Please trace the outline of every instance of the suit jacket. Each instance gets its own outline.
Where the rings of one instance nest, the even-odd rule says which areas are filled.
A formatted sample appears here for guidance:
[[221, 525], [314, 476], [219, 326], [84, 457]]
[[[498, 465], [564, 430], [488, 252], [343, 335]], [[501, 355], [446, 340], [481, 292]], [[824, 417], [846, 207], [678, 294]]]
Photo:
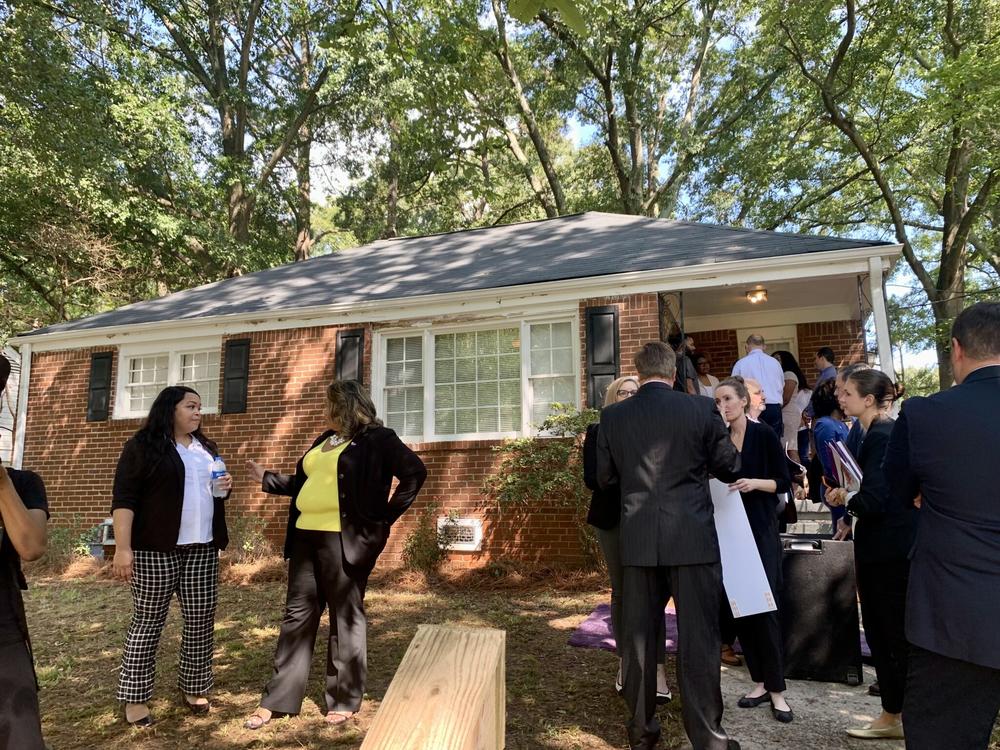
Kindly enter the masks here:
[[583, 446], [583, 462], [584, 482], [587, 487], [593, 491], [587, 517], [587, 523], [604, 530], [609, 530], [618, 527], [621, 512], [621, 499], [618, 485], [611, 486], [605, 490], [600, 487], [597, 482], [597, 436], [599, 428], [599, 423], [588, 425]]
[[941, 655], [1000, 670], [1000, 525], [1000, 491], [997, 484], [997, 434], [1000, 411], [1000, 366], [990, 366], [971, 372], [962, 384], [925, 398], [912, 397], [905, 401], [890, 438], [884, 465], [891, 492], [899, 503], [911, 503], [918, 492], [922, 495], [919, 524], [911, 559], [906, 618], [906, 636], [911, 643]]
[[[180, 529], [184, 495], [185, 473], [183, 461], [172, 446], [157, 460], [150, 460], [137, 440], [133, 437], [127, 441], [121, 453], [114, 477], [112, 510], [123, 508], [134, 511], [131, 542], [134, 550], [169, 552], [176, 547]], [[226, 549], [229, 540], [225, 517], [225, 501], [231, 493], [222, 498], [213, 497], [212, 545], [221, 550]]]
[[[345, 557], [353, 565], [371, 568], [387, 542], [391, 525], [409, 508], [426, 478], [426, 470], [420, 458], [401, 441], [392, 429], [377, 426], [368, 429], [353, 438], [338, 458], [338, 486], [341, 517], [341, 535]], [[304, 453], [297, 463], [295, 473], [290, 475], [266, 472], [261, 487], [267, 493], [291, 496], [283, 557], [290, 558], [292, 537], [300, 513], [295, 501], [307, 478], [303, 466]], [[313, 449], [335, 433], [327, 431], [315, 440], [309, 450]], [[396, 491], [389, 497], [393, 476], [399, 480]]]
[[622, 563], [629, 566], [668, 566], [716, 563], [720, 558], [708, 478], [710, 473], [723, 481], [733, 481], [739, 466], [739, 456], [712, 399], [675, 392], [666, 383], [650, 382], [642, 385], [635, 396], [603, 409], [597, 444], [597, 482], [604, 490], [619, 485], [622, 505], [620, 528]]
[[905, 501], [889, 493], [889, 482], [882, 466], [894, 422], [890, 418], [872, 422], [860, 442], [852, 451], [863, 473], [861, 488], [847, 503], [847, 511], [858, 519], [854, 531], [854, 552], [858, 563], [872, 563], [907, 560], [913, 544], [917, 527], [918, 515], [911, 498]]

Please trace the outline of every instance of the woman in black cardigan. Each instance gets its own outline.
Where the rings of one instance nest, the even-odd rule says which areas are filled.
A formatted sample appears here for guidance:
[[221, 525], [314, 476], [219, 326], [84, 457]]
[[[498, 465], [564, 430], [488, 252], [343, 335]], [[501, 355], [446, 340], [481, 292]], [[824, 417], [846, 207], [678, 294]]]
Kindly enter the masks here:
[[[742, 378], [732, 377], [721, 381], [715, 391], [716, 402], [724, 419], [729, 425], [731, 437], [741, 456], [740, 478], [729, 487], [739, 491], [774, 600], [780, 607], [782, 548], [777, 518], [778, 494], [789, 492], [791, 484], [786, 460], [779, 438], [768, 425], [747, 419], [750, 397]], [[756, 684], [751, 692], [739, 700], [739, 707], [750, 708], [770, 701], [773, 717], [784, 723], [792, 722], [793, 715], [784, 697], [783, 641], [778, 612], [774, 611], [737, 618], [736, 629], [751, 678]]]
[[[290, 561], [286, 604], [274, 660], [273, 676], [266, 686], [258, 709], [245, 721], [245, 728], [257, 730], [275, 714], [299, 714], [306, 687], [318, 628], [323, 609], [329, 604], [330, 620], [325, 691], [328, 725], [347, 723], [360, 709], [367, 675], [364, 597], [368, 577], [387, 541], [391, 525], [410, 507], [427, 475], [422, 460], [377, 419], [374, 403], [357, 381], [335, 381], [327, 388], [327, 415], [331, 429], [319, 436], [298, 463], [294, 475], [275, 474], [250, 460], [247, 467], [266, 493], [291, 496], [284, 554]], [[389, 497], [393, 477], [400, 480], [395, 492]]]
[[151, 696], [155, 674], [155, 656], [172, 597], [178, 595], [184, 620], [177, 683], [190, 710], [195, 714], [207, 713], [209, 705], [206, 695], [213, 683], [212, 662], [215, 613], [218, 597], [218, 552], [229, 544], [223, 505], [233, 483], [228, 473], [219, 480], [220, 497], [212, 496], [211, 467], [218, 446], [201, 431], [201, 400], [196, 391], [184, 386], [169, 386], [157, 396], [144, 423], [123, 448], [114, 477], [112, 510], [116, 544], [113, 568], [115, 575], [131, 584], [134, 611], [125, 643], [116, 698], [125, 704], [125, 721], [138, 728], [153, 724], [147, 704]]
[[846, 505], [848, 514], [857, 519], [854, 531], [855, 568], [865, 633], [875, 666], [883, 713], [867, 727], [847, 730], [849, 735], [860, 738], [903, 738], [901, 716], [907, 667], [908, 648], [904, 627], [909, 568], [909, 553], [916, 536], [918, 512], [912, 505], [894, 502], [882, 465], [893, 424], [886, 412], [895, 397], [895, 387], [888, 376], [876, 370], [863, 370], [849, 374], [840, 394], [845, 414], [857, 418], [865, 432], [855, 457], [863, 475], [860, 490], [852, 493], [840, 487], [827, 492], [827, 503], [833, 506]]

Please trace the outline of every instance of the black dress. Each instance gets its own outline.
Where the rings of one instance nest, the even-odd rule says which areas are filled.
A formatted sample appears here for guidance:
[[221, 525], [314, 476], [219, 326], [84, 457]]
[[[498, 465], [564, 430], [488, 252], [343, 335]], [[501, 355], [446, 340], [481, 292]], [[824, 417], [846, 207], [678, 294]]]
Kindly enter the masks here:
[[[781, 587], [782, 549], [777, 516], [778, 494], [789, 492], [791, 483], [783, 450], [776, 434], [768, 425], [748, 420], [741, 455], [740, 478], [770, 479], [776, 482], [776, 493], [770, 493], [757, 490], [741, 494], [751, 529], [775, 601], [780, 608], [779, 594]], [[750, 675], [754, 682], [763, 684], [768, 692], [781, 692], [785, 690], [783, 655], [783, 642], [778, 613], [774, 611], [738, 618], [736, 628]]]

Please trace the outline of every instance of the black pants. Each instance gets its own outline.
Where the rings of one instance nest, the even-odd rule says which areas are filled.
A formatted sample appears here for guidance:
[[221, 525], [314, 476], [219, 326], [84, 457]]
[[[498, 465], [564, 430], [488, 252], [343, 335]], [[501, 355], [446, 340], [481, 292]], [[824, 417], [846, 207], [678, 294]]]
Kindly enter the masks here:
[[45, 750], [41, 732], [39, 707], [36, 678], [27, 644], [23, 640], [0, 646], [0, 727], [0, 750]]
[[750, 677], [756, 683], [763, 683], [766, 690], [770, 692], [783, 692], [786, 688], [784, 677], [783, 642], [779, 616], [777, 610], [736, 619], [736, 629]]
[[992, 729], [1000, 710], [1000, 670], [954, 659], [911, 645], [910, 650], [902, 720], [908, 750], [987, 750]]
[[766, 404], [764, 409], [759, 418], [760, 421], [768, 425], [774, 430], [780, 441], [783, 435], [783, 425], [782, 408], [780, 404]]
[[655, 714], [656, 675], [658, 631], [666, 602], [673, 594], [678, 620], [677, 682], [683, 697], [682, 716], [685, 730], [695, 750], [726, 750], [729, 740], [721, 725], [723, 708], [720, 684], [719, 592], [721, 585], [721, 564], [700, 565], [647, 567], [625, 566], [623, 580], [623, 614], [626, 644], [623, 663], [624, 694], [631, 716], [628, 726], [629, 741], [633, 747], [654, 748], [660, 735], [660, 727]]
[[736, 621], [732, 613], [731, 605], [723, 587], [720, 593], [720, 614], [719, 621], [721, 645], [732, 647], [737, 639], [737, 634]]
[[856, 575], [865, 635], [873, 660], [880, 689], [882, 709], [888, 713], [897, 714], [902, 712], [909, 646], [905, 636], [905, 603], [909, 572], [909, 560], [904, 560], [884, 562], [868, 562], [856, 561]]
[[311, 666], [316, 636], [323, 611], [329, 605], [330, 625], [327, 655], [325, 699], [327, 711], [354, 712], [361, 707], [367, 674], [366, 631], [367, 626], [363, 601], [370, 569], [353, 566], [345, 561], [340, 532], [295, 530], [292, 543], [286, 604], [274, 660], [273, 675], [264, 690], [261, 706], [274, 712], [296, 714], [300, 711]]

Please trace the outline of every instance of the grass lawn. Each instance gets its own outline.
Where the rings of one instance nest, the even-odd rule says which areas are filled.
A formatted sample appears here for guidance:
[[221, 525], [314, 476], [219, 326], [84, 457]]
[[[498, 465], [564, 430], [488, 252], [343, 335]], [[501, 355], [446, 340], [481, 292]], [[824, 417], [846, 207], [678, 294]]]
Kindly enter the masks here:
[[[283, 583], [223, 584], [216, 627], [214, 708], [207, 717], [193, 717], [180, 704], [175, 682], [180, 630], [179, 608], [173, 604], [159, 653], [156, 691], [151, 707], [158, 724], [143, 732], [126, 727], [114, 697], [121, 645], [131, 611], [126, 586], [107, 580], [34, 579], [26, 599], [40, 682], [44, 733], [53, 750], [80, 748], [210, 748], [227, 749], [358, 748], [418, 623], [452, 623], [507, 630], [507, 748], [605, 749], [626, 747], [624, 703], [614, 695], [612, 684], [617, 661], [611, 653], [567, 646], [568, 635], [607, 595], [594, 575], [568, 592], [541, 585], [513, 588], [443, 584], [428, 587], [393, 575], [371, 581], [366, 601], [369, 620], [369, 687], [358, 722], [349, 728], [325, 728], [321, 714], [326, 617], [319, 636], [319, 647], [301, 716], [275, 721], [255, 733], [242, 728], [242, 722], [256, 705], [270, 670], [284, 595]], [[667, 743], [683, 739], [676, 702], [660, 711]]]

